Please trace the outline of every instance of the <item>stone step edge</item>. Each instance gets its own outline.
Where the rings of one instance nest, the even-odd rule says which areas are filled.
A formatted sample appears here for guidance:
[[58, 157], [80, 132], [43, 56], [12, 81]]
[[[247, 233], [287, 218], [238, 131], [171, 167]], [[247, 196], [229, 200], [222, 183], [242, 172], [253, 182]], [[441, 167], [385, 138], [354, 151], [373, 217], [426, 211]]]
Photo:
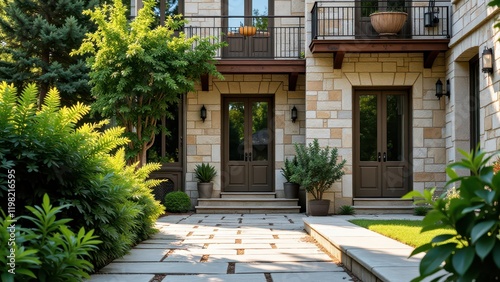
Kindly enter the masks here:
[[218, 201], [229, 202], [234, 201], [238, 202], [245, 201], [262, 201], [266, 202], [279, 201], [297, 201], [300, 199], [296, 198], [198, 198], [198, 200], [209, 201]]
[[417, 206], [353, 206], [354, 209], [413, 209]]
[[294, 209], [301, 208], [300, 206], [195, 206], [196, 209]]

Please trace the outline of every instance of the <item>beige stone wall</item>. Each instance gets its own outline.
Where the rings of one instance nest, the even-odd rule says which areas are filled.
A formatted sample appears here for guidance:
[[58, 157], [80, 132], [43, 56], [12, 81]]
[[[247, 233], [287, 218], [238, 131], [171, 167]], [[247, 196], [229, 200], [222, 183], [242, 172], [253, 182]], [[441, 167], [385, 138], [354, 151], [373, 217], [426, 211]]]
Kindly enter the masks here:
[[500, 38], [499, 29], [494, 27], [500, 12], [499, 8], [487, 7], [487, 2], [481, 1], [472, 1], [458, 0], [452, 2], [453, 12], [453, 36], [450, 41], [450, 49], [447, 53], [447, 75], [451, 83], [451, 97], [447, 103], [446, 132], [447, 161], [451, 163], [460, 160], [463, 156], [457, 151], [461, 150], [470, 151], [470, 140], [469, 87], [471, 79], [469, 71], [469, 61], [478, 54], [480, 59], [484, 48], [493, 48], [494, 62], [494, 74], [479, 73], [479, 79], [480, 115], [479, 119], [480, 147], [487, 152], [497, 151], [500, 147], [500, 102], [498, 92], [500, 53], [500, 47], [498, 42]]
[[445, 99], [438, 100], [435, 96], [435, 84], [439, 77], [442, 81], [446, 75], [444, 55], [440, 55], [436, 60], [432, 69], [423, 69], [423, 54], [413, 53], [381, 53], [365, 54], [347, 53], [341, 70], [334, 70], [332, 64], [332, 54], [307, 54], [306, 109], [306, 143], [311, 142], [314, 138], [318, 138], [321, 145], [339, 147], [339, 155], [347, 160], [346, 173], [341, 182], [335, 184], [333, 188], [327, 193], [325, 198], [334, 200], [334, 204], [330, 208], [331, 213], [336, 212], [341, 205], [350, 204], [353, 196], [352, 161], [353, 142], [352, 121], [353, 107], [352, 103], [353, 87], [385, 86], [383, 87], [406, 86], [411, 88], [411, 120], [413, 180], [413, 189], [422, 190], [427, 187], [442, 186], [445, 181], [445, 141], [444, 137], [445, 115]]
[[[186, 191], [196, 205], [197, 193], [196, 182], [193, 178], [193, 171], [196, 164], [207, 162], [215, 166], [219, 173], [215, 180], [213, 197], [218, 197], [221, 190], [221, 167], [222, 163], [221, 154], [222, 137], [221, 118], [221, 109], [222, 95], [227, 94], [257, 95], [262, 94], [270, 94], [274, 95], [275, 110], [274, 115], [275, 130], [274, 134], [275, 142], [275, 162], [274, 166], [275, 176], [275, 187], [278, 197], [283, 197], [283, 179], [280, 172], [285, 157], [294, 156], [294, 148], [293, 143], [303, 143], [305, 131], [305, 108], [304, 104], [305, 82], [304, 75], [299, 75], [296, 91], [288, 91], [288, 75], [255, 74], [257, 75], [226, 75], [224, 80], [211, 80], [209, 84], [209, 91], [202, 91], [199, 86], [196, 92], [188, 93], [187, 100], [186, 152], [187, 156]], [[290, 111], [294, 105], [298, 108], [298, 120], [293, 124], [290, 118]], [[207, 110], [207, 118], [204, 123], [200, 117], [200, 109], [204, 104]]]

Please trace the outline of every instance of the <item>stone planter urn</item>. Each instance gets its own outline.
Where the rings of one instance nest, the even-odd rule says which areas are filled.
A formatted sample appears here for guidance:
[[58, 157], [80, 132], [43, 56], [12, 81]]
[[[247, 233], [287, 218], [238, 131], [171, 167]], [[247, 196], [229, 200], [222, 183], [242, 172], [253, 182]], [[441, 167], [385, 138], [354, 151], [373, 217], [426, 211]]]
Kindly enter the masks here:
[[295, 199], [299, 198], [299, 191], [300, 185], [296, 183], [285, 182], [283, 185], [284, 187], [285, 198], [290, 199]]
[[393, 36], [397, 34], [403, 27], [406, 21], [408, 14], [405, 12], [388, 11], [386, 12], [375, 12], [370, 15], [371, 23], [376, 32], [378, 32], [380, 36]]
[[211, 198], [212, 196], [213, 188], [213, 184], [212, 182], [208, 183], [203, 183], [199, 182], [198, 184], [197, 182], [198, 196], [200, 198]]
[[327, 216], [328, 214], [330, 204], [330, 200], [326, 200], [322, 199], [323, 200], [310, 200], [309, 203], [309, 214], [312, 216]]

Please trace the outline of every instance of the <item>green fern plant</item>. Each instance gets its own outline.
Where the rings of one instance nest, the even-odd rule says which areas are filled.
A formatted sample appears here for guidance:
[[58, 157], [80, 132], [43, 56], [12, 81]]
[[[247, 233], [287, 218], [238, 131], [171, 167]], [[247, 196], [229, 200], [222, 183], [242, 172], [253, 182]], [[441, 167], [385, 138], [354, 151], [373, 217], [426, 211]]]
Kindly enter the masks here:
[[[50, 89], [41, 108], [37, 111], [37, 87], [31, 83], [16, 97], [17, 89], [3, 81], [0, 85], [0, 195], [5, 197], [7, 189], [5, 173], [8, 169], [16, 168], [16, 206], [22, 207], [35, 205], [41, 202], [44, 194], [48, 194], [55, 204], [69, 206], [60, 212], [62, 216], [74, 219], [66, 225], [75, 233], [82, 227], [88, 230], [94, 229], [102, 242], [99, 246], [100, 251], [91, 253], [90, 261], [96, 268], [100, 268], [114, 259], [125, 255], [133, 245], [155, 233], [154, 224], [159, 215], [163, 213], [164, 208], [159, 201], [154, 200], [151, 187], [159, 181], [149, 181], [147, 175], [160, 166], [153, 164], [138, 170], [136, 166], [127, 166], [122, 148], [130, 141], [123, 136], [124, 129], [119, 127], [105, 128], [107, 121], [77, 126], [83, 116], [89, 112], [89, 107], [79, 104], [69, 107], [60, 107], [59, 95], [56, 89]], [[8, 201], [0, 201], [0, 206], [6, 211]], [[21, 208], [16, 212], [20, 215], [30, 212]]]
[[349, 205], [344, 205], [339, 208], [339, 214], [342, 215], [354, 215], [355, 213], [355, 208], [353, 206]]
[[[9, 264], [2, 263], [2, 281], [27, 280], [34, 278], [38, 281], [82, 281], [86, 278], [90, 278], [89, 273], [93, 271], [93, 266], [88, 260], [90, 252], [97, 250], [97, 245], [101, 243], [93, 233], [93, 229], [88, 232], [82, 227], [75, 235], [67, 225], [72, 219], [57, 219], [55, 216], [70, 205], [54, 207], [50, 204], [49, 196], [44, 194], [42, 206], [26, 207], [32, 215], [21, 216], [16, 222], [16, 230], [15, 245], [11, 246], [16, 250], [16, 260], [15, 275], [8, 271]], [[6, 248], [2, 248], [0, 261], [8, 257], [5, 252], [11, 251]], [[2, 217], [2, 226], [11, 219]], [[7, 246], [6, 238], [2, 236], [2, 246]], [[27, 228], [21, 224], [32, 226]]]

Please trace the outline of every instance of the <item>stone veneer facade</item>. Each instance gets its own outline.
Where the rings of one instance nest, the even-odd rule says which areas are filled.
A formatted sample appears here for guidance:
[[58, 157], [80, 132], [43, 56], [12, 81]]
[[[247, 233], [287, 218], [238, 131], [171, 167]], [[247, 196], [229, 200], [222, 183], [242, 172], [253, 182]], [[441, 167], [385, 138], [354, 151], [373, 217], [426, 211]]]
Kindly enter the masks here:
[[[469, 99], [469, 61], [476, 55], [480, 56], [484, 47], [493, 48], [494, 60], [494, 74], [480, 73], [479, 81], [480, 95], [480, 145], [487, 152], [497, 151], [500, 146], [499, 60], [496, 54], [500, 54], [498, 28], [493, 28], [500, 9], [488, 7], [486, 1], [474, 0], [453, 0], [451, 4], [452, 35], [449, 46], [450, 50], [445, 54], [440, 54], [430, 69], [423, 68], [423, 55], [419, 53], [347, 53], [341, 69], [333, 70], [331, 54], [313, 54], [306, 48], [306, 75], [300, 75], [296, 91], [288, 91], [288, 80], [286, 75], [226, 75], [224, 80], [209, 80], [209, 91], [197, 90], [187, 95], [186, 145], [187, 165], [185, 190], [196, 204], [197, 193], [193, 173], [194, 166], [201, 162], [208, 162], [215, 165], [219, 172], [221, 167], [221, 94], [273, 94], [275, 103], [275, 187], [279, 197], [283, 195], [283, 181], [280, 171], [284, 158], [294, 156], [293, 143], [309, 143], [315, 138], [320, 139], [320, 144], [338, 147], [340, 156], [347, 160], [346, 175], [324, 197], [334, 202], [329, 211], [334, 214], [341, 205], [352, 205], [353, 193], [352, 159], [353, 151], [353, 90], [357, 87], [406, 87], [410, 89], [411, 137], [410, 162], [412, 166], [410, 189], [420, 190], [436, 186], [443, 189], [446, 182], [445, 165], [459, 159], [458, 149], [470, 150]], [[275, 1], [275, 15], [305, 15], [306, 47], [311, 40], [310, 12], [315, 1], [309, 0], [295, 1]], [[221, 0], [205, 0], [195, 1], [185, 0], [184, 15], [189, 16], [219, 16], [221, 12]], [[444, 82], [449, 78], [451, 97], [444, 96], [439, 101], [435, 95], [435, 83], [439, 79]], [[300, 110], [297, 123], [291, 123], [289, 110], [295, 105]], [[207, 108], [208, 117], [204, 123], [199, 117], [199, 110], [203, 104]], [[216, 179], [214, 196], [221, 192], [220, 175]]]
[[[284, 180], [280, 172], [284, 158], [294, 156], [294, 143], [304, 143], [305, 133], [304, 95], [305, 91], [304, 75], [299, 75], [296, 91], [288, 91], [288, 76], [267, 74], [257, 75], [226, 75], [224, 80], [211, 80], [209, 84], [209, 91], [198, 90], [187, 95], [187, 102], [186, 151], [187, 155], [186, 192], [193, 200], [195, 205], [198, 196], [196, 182], [193, 178], [194, 165], [204, 162], [212, 163], [219, 173], [214, 182], [214, 197], [218, 197], [221, 190], [221, 133], [222, 129], [221, 122], [221, 99], [223, 94], [262, 95], [274, 95], [274, 111], [275, 165], [275, 188], [278, 197], [284, 197], [283, 186]], [[298, 110], [298, 119], [294, 124], [290, 118], [290, 112], [294, 105]], [[203, 122], [200, 118], [200, 109], [204, 104], [207, 110], [207, 119]]]

